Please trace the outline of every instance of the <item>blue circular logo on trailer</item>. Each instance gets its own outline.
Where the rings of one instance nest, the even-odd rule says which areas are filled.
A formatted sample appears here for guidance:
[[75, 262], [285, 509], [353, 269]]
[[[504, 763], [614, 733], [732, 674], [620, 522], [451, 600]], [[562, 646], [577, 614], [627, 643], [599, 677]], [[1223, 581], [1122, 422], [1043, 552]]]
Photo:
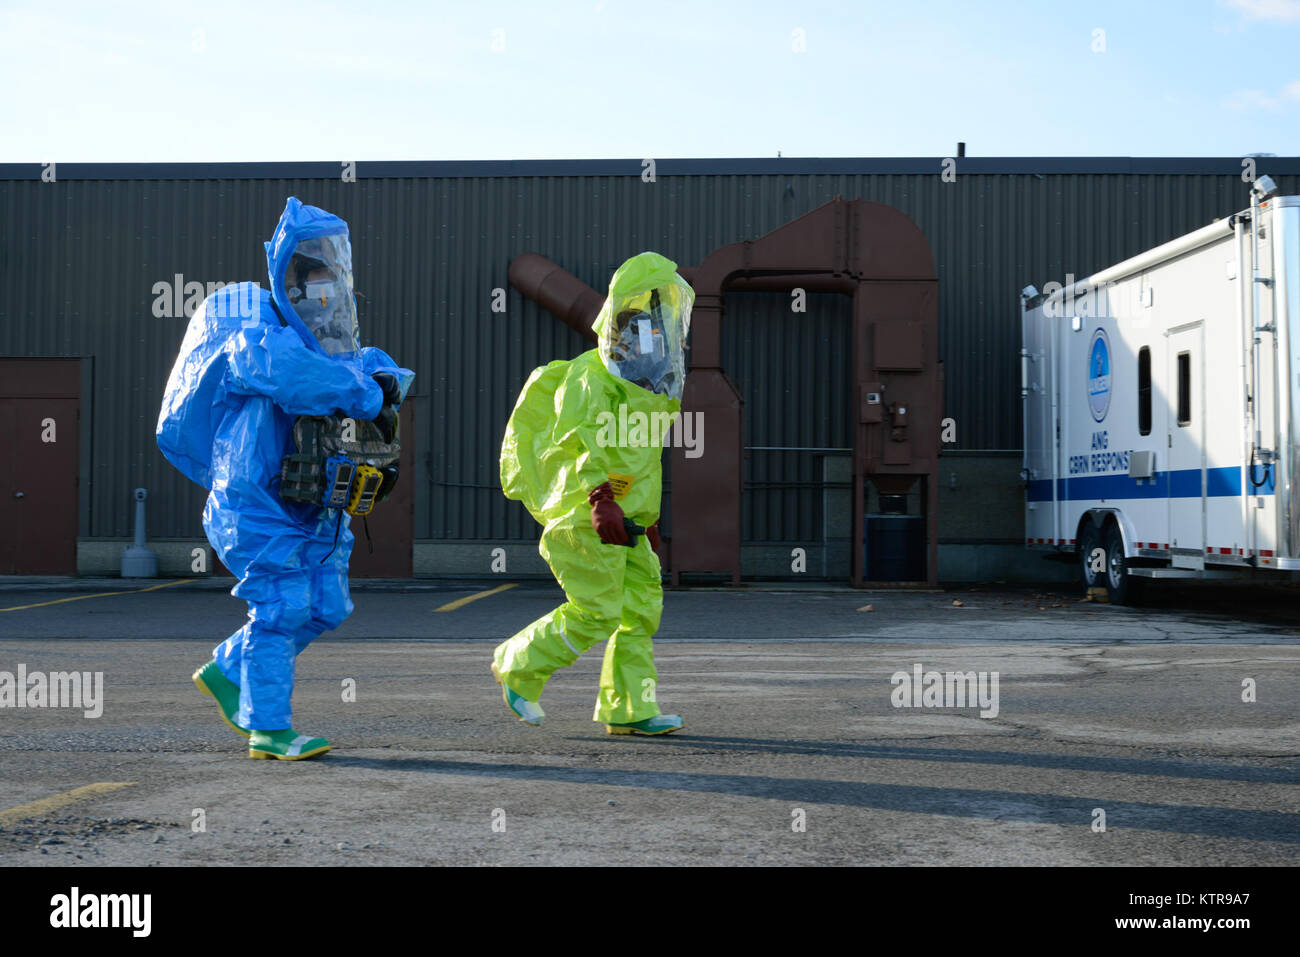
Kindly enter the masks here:
[[1095, 421], [1101, 422], [1107, 414], [1111, 393], [1111, 367], [1108, 338], [1104, 330], [1099, 328], [1093, 333], [1088, 354], [1088, 394], [1090, 410]]

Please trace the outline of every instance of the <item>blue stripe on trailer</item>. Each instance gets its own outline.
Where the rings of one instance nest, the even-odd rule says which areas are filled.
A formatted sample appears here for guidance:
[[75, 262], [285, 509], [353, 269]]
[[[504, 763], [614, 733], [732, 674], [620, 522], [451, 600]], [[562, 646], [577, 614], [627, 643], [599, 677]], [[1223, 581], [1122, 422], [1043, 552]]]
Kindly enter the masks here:
[[[1184, 498], [1199, 498], [1201, 494], [1201, 469], [1196, 469], [1157, 472], [1152, 479], [1139, 480], [1124, 474], [1083, 476], [1057, 479], [1057, 500], [1065, 501], [1076, 500]], [[1233, 497], [1242, 495], [1243, 468], [1236, 466], [1207, 469], [1206, 488], [1207, 497]], [[1029, 482], [1028, 501], [1052, 501], [1052, 481], [1043, 479]], [[1265, 468], [1263, 485], [1250, 487], [1249, 495], [1274, 495], [1273, 468]]]

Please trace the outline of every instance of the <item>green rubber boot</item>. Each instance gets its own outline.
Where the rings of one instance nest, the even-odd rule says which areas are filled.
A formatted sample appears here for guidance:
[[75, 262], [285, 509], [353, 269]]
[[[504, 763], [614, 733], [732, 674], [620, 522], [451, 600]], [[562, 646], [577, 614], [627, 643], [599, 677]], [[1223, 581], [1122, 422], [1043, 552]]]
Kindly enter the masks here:
[[515, 692], [504, 682], [495, 662], [490, 666], [496, 682], [501, 685], [503, 692], [503, 699], [508, 708], [523, 722], [532, 726], [540, 726], [544, 718], [544, 712], [539, 703], [530, 701]]
[[223, 720], [236, 732], [246, 738], [250, 735], [249, 730], [238, 725], [237, 720], [240, 707], [240, 688], [223, 674], [214, 660], [210, 660], [192, 675], [192, 680], [201, 692], [214, 698], [221, 712]]
[[680, 715], [657, 715], [637, 722], [627, 723], [606, 723], [607, 733], [617, 735], [658, 735], [670, 733], [682, 729], [685, 725]]
[[313, 738], [299, 733], [291, 729], [269, 731], [252, 730], [249, 743], [249, 757], [255, 759], [274, 759], [292, 761], [308, 759], [328, 752], [331, 747], [329, 742], [322, 738]]

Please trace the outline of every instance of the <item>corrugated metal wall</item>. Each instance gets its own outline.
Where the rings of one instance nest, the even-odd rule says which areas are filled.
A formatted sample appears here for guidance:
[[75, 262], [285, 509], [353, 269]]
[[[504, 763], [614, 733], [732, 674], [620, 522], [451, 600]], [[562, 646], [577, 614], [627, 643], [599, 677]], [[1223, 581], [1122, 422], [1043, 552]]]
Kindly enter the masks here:
[[[496, 490], [498, 440], [521, 383], [535, 365], [581, 352], [586, 341], [507, 286], [507, 267], [514, 256], [531, 250], [549, 257], [600, 290], [624, 258], [649, 248], [693, 266], [720, 244], [757, 237], [839, 195], [884, 202], [912, 217], [932, 243], [940, 282], [941, 352], [946, 371], [945, 413], [958, 421], [958, 449], [1017, 449], [1020, 445], [1017, 363], [1020, 287], [1087, 274], [1246, 206], [1246, 186], [1237, 174], [1026, 172], [962, 173], [950, 184], [935, 173], [668, 173], [664, 162], [655, 184], [633, 175], [587, 174], [582, 163], [531, 164], [548, 175], [532, 175], [522, 162], [517, 175], [446, 175], [340, 179], [218, 178], [84, 178], [48, 183], [0, 170], [0, 356], [89, 356], [93, 361], [93, 394], [83, 397], [83, 418], [93, 425], [90, 505], [81, 534], [100, 538], [130, 534], [130, 489], [150, 488], [150, 537], [198, 537], [204, 493], [166, 465], [152, 439], [160, 396], [184, 331], [185, 318], [153, 316], [156, 282], [265, 280], [263, 247], [289, 194], [338, 213], [351, 223], [363, 337], [417, 371], [417, 539], [527, 539], [537, 534], [530, 517]], [[844, 412], [849, 360], [849, 300], [831, 295], [811, 296], [807, 315], [794, 317], [784, 294], [731, 294], [724, 329], [724, 361], [746, 398], [747, 446], [841, 447], [849, 442]], [[819, 471], [811, 453], [748, 454], [745, 540], [807, 540], [817, 527]], [[492, 290], [508, 289], [508, 312], [491, 312]], [[1300, 191], [1300, 175], [1273, 175], [1286, 193]]]

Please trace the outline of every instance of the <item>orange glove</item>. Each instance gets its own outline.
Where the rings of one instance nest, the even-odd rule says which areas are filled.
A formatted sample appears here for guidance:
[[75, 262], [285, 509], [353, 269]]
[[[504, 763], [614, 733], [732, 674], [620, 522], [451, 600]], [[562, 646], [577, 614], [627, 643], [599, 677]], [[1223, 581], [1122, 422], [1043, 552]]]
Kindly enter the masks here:
[[592, 506], [592, 524], [602, 543], [620, 545], [626, 545], [628, 540], [626, 531], [623, 524], [625, 514], [615, 500], [613, 491], [609, 482], [605, 482], [589, 493], [589, 502]]

